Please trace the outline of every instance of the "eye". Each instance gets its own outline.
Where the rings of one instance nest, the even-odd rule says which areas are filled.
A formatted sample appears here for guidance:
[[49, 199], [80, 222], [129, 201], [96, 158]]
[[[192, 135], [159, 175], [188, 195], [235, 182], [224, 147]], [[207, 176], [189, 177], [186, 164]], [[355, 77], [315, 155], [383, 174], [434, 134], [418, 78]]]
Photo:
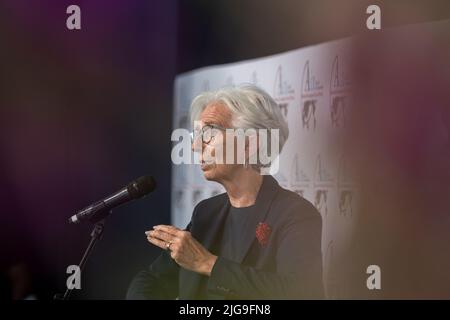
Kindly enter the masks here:
[[207, 143], [211, 140], [212, 136], [212, 128], [209, 126], [205, 126], [203, 129], [203, 140], [206, 144]]

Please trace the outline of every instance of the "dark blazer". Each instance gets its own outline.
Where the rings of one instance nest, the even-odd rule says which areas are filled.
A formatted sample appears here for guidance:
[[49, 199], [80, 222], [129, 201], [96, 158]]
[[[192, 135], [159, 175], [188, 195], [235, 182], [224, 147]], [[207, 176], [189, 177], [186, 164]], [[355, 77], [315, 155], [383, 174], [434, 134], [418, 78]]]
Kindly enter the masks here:
[[[149, 269], [141, 272], [133, 279], [127, 294], [127, 299], [205, 299], [198, 291], [202, 284], [207, 286], [208, 297], [214, 296], [220, 299], [284, 299], [323, 298], [321, 239], [321, 216], [312, 204], [295, 193], [281, 188], [272, 176], [264, 176], [263, 182], [245, 228], [248, 232], [242, 235], [242, 245], [234, 262], [224, 258], [218, 253], [224, 224], [230, 205], [229, 199], [226, 193], [202, 201], [195, 207], [190, 224], [187, 228], [195, 239], [211, 252], [219, 256], [209, 277], [186, 270], [178, 266], [165, 250], [152, 264]], [[270, 232], [267, 243], [263, 244], [257, 239], [255, 232], [260, 222], [269, 226]]]

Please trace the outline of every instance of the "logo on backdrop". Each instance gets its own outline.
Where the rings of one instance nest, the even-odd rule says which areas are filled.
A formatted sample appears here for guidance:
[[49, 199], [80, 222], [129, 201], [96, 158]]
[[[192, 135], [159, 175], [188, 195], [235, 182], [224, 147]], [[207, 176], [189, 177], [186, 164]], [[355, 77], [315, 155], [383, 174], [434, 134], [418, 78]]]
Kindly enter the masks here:
[[323, 217], [327, 216], [328, 212], [328, 190], [324, 189], [317, 189], [315, 193], [314, 204], [318, 211], [321, 213], [322, 217]]
[[333, 184], [334, 180], [332, 176], [329, 172], [327, 165], [328, 164], [323, 161], [321, 154], [318, 154], [316, 158], [315, 167], [315, 185], [318, 186], [333, 186]]
[[328, 164], [324, 161], [321, 154], [318, 154], [316, 158], [315, 165], [314, 188], [315, 186], [314, 201], [314, 205], [324, 218], [328, 213], [328, 206], [330, 190], [335, 188], [334, 179], [330, 173], [328, 168]]
[[339, 214], [343, 216], [347, 216], [351, 217], [353, 214], [353, 203], [352, 205], [353, 199], [353, 191], [351, 190], [342, 190], [340, 191], [339, 202]]
[[330, 114], [331, 124], [333, 128], [341, 128], [345, 126], [347, 113], [348, 113], [350, 81], [349, 78], [344, 71], [344, 68], [340, 67], [339, 60], [339, 56], [336, 55], [333, 62], [331, 71], [330, 90]]
[[323, 86], [319, 80], [315, 76], [312, 72], [310, 68], [309, 60], [307, 60], [303, 68], [302, 74], [301, 89], [301, 109], [302, 129], [307, 130], [307, 131], [311, 130], [315, 131], [317, 124], [317, 118], [316, 114], [317, 110], [317, 98], [323, 95]]
[[342, 154], [339, 159], [338, 164], [337, 179], [337, 183], [339, 199], [339, 215], [346, 217], [352, 217], [354, 211], [355, 205], [354, 197], [355, 191], [355, 183], [350, 170], [351, 166], [345, 154]]
[[290, 189], [298, 194], [302, 197], [304, 197], [306, 189], [310, 187], [311, 180], [305, 172], [302, 166], [303, 161], [299, 159], [299, 153], [295, 153], [295, 154], [292, 160], [290, 171], [291, 184]]
[[273, 99], [277, 102], [284, 117], [287, 122], [289, 112], [289, 103], [295, 100], [295, 91], [291, 85], [284, 79], [283, 74], [283, 70], [281, 65], [279, 65], [276, 72], [273, 90]]

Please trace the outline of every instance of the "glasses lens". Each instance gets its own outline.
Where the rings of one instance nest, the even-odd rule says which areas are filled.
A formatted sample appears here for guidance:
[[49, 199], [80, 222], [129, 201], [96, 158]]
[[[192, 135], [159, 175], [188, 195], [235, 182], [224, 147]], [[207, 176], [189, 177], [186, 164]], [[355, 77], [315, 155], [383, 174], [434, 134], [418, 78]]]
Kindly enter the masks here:
[[209, 143], [211, 141], [212, 137], [212, 127], [210, 126], [206, 126], [202, 128], [202, 132], [203, 130], [202, 139], [204, 143]]

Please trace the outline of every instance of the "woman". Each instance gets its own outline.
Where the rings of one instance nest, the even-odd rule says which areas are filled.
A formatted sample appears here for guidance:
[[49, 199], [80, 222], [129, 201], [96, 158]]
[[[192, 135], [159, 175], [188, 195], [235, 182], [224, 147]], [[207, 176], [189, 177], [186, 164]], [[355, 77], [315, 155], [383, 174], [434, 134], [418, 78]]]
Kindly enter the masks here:
[[246, 138], [245, 145], [244, 164], [217, 161], [217, 150], [227, 150], [225, 129], [278, 129], [280, 151], [288, 137], [288, 128], [275, 101], [264, 91], [254, 86], [246, 85], [237, 87], [228, 87], [212, 92], [205, 92], [194, 99], [191, 108], [191, 117], [196, 127], [192, 149], [200, 153], [201, 167], [206, 179], [222, 184], [227, 192], [202, 201], [195, 207], [190, 224], [184, 231], [172, 226], [160, 225], [146, 233], [148, 241], [164, 250], [148, 269], [138, 274], [133, 281], [126, 296], [131, 299], [172, 299], [177, 297], [181, 299], [281, 299], [322, 298], [321, 216], [311, 204], [293, 192], [281, 188], [271, 175], [261, 175], [262, 162], [250, 162], [251, 153], [249, 146], [251, 137]]

